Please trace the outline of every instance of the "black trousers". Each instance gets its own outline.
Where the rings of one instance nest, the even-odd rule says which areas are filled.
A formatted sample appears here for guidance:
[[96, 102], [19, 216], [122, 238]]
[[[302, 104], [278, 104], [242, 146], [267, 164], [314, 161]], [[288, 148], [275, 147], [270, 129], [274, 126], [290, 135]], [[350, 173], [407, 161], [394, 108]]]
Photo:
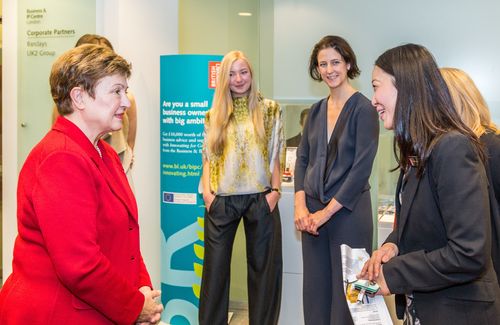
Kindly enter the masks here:
[[[302, 234], [303, 276], [303, 305], [305, 325], [354, 325], [345, 299], [340, 244], [346, 244], [353, 248], [364, 248], [371, 254], [373, 231], [373, 222], [372, 218], [370, 192], [366, 191], [362, 194], [352, 211], [343, 208], [339, 211], [319, 229], [319, 236], [314, 236], [304, 232]], [[313, 198], [307, 196], [306, 201], [309, 211], [313, 213], [324, 208], [324, 204]]]
[[231, 255], [236, 231], [241, 218], [243, 217], [246, 241], [247, 265], [247, 277], [249, 308], [249, 324], [254, 325], [272, 325], [277, 324], [280, 310], [282, 282], [282, 247], [280, 215], [277, 204], [272, 212], [265, 197], [268, 192], [244, 195], [217, 196], [211, 206], [209, 211], [205, 213], [204, 239], [205, 249], [199, 311], [199, 325], [226, 325], [228, 321]]

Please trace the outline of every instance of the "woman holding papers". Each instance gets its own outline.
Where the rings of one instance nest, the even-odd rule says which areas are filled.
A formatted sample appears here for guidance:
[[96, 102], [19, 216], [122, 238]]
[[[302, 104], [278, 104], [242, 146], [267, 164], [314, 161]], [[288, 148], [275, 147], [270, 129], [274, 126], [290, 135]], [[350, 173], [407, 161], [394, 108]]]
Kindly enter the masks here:
[[386, 51], [376, 61], [372, 76], [372, 83], [374, 91], [372, 102], [379, 114], [385, 128], [394, 130], [396, 159], [399, 165], [400, 176], [396, 192], [396, 226], [383, 245], [375, 251], [361, 272], [360, 277], [376, 281], [380, 287], [380, 294], [397, 294], [398, 316], [404, 316], [405, 324], [468, 324], [500, 324], [500, 291], [492, 264], [491, 251], [490, 208], [488, 196], [488, 183], [484, 165], [485, 156], [478, 138], [461, 120], [455, 110], [448, 89], [432, 56], [427, 49], [419, 45], [407, 44]]

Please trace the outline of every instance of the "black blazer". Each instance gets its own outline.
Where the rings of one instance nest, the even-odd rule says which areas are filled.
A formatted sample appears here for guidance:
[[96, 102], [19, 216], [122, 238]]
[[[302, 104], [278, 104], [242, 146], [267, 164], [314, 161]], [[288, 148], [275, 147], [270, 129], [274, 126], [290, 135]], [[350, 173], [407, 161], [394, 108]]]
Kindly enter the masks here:
[[496, 200], [499, 206], [500, 206], [500, 149], [500, 135], [488, 132], [484, 134], [480, 137], [481, 142], [485, 145], [487, 151], [488, 157], [488, 168], [491, 179], [490, 181], [494, 191]]
[[301, 132], [300, 134], [299, 132], [298, 134], [292, 137], [287, 139], [286, 142], [286, 147], [298, 147], [300, 143], [302, 136]]
[[494, 267], [497, 274], [497, 278], [500, 286], [500, 167], [500, 135], [488, 132], [484, 134], [480, 137], [481, 142], [485, 145], [488, 157], [487, 165], [487, 169], [490, 185], [491, 217], [492, 231], [492, 258]]
[[[434, 148], [422, 178], [417, 178], [415, 168], [411, 168], [406, 178], [400, 175], [396, 195], [396, 227], [385, 242], [395, 243], [399, 249], [399, 256], [395, 257], [383, 266], [383, 272], [390, 291], [397, 294], [413, 294], [418, 316], [423, 324], [498, 324], [500, 320], [500, 294], [490, 255], [491, 249], [490, 209], [487, 178], [484, 167], [467, 138], [456, 132], [450, 132], [442, 137]], [[479, 317], [486, 317], [483, 323]]]

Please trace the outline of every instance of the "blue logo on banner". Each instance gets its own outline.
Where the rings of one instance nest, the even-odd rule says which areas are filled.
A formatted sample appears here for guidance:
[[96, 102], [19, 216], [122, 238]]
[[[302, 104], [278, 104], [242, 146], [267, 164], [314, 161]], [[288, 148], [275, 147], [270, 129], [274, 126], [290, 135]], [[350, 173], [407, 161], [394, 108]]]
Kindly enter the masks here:
[[174, 202], [174, 195], [173, 193], [163, 192], [163, 202], [166, 203], [170, 203]]

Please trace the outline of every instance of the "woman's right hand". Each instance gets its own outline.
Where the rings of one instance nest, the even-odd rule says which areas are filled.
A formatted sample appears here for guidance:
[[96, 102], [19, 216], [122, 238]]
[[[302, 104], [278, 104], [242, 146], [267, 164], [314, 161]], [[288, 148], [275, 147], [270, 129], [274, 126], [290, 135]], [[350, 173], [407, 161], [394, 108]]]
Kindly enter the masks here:
[[210, 208], [215, 198], [215, 195], [210, 192], [205, 193], [204, 191], [203, 196], [203, 198], [205, 205], [207, 211], [210, 211]]
[[136, 324], [155, 324], [159, 322], [161, 318], [161, 312], [163, 311], [163, 307], [161, 303], [158, 303], [154, 300], [159, 297], [161, 293], [159, 290], [152, 290], [148, 287], [149, 290], [144, 290], [145, 287], [143, 287], [139, 290], [145, 297], [143, 308], [137, 320]]
[[310, 214], [308, 208], [307, 210], [305, 192], [303, 190], [295, 192], [294, 209], [294, 221], [297, 231], [307, 231], [310, 221]]
[[297, 230], [300, 231], [306, 231], [309, 226], [310, 219], [309, 216], [309, 211], [305, 205], [297, 205], [295, 206], [294, 219], [295, 225]]

